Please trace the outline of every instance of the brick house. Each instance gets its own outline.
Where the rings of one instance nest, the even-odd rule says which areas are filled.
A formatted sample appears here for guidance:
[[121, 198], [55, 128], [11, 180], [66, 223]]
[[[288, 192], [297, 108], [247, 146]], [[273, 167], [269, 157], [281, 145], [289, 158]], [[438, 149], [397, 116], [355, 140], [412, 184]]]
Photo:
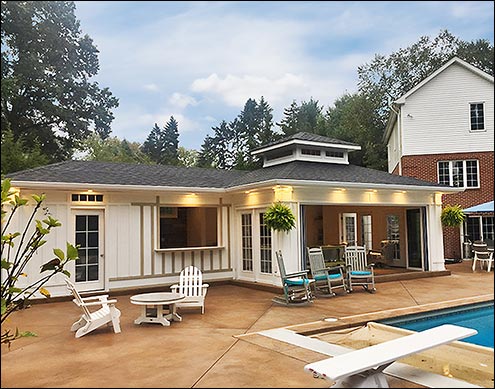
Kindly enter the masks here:
[[[462, 188], [462, 192], [444, 195], [442, 201], [444, 205], [460, 205], [463, 209], [490, 201], [494, 198], [494, 77], [455, 57], [394, 102], [388, 120], [384, 137], [388, 150], [388, 168], [391, 173]], [[444, 250], [445, 258], [457, 259], [463, 257], [462, 246], [465, 238], [473, 241], [479, 239], [494, 240], [493, 214], [484, 216], [480, 224], [479, 218], [468, 218], [461, 228], [443, 228]]]

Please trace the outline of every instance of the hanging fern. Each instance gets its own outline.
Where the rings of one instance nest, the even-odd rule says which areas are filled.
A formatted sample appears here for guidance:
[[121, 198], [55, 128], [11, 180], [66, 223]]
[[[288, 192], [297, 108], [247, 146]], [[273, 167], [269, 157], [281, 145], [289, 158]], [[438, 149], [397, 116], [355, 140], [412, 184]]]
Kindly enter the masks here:
[[441, 221], [443, 226], [453, 227], [457, 227], [461, 225], [465, 219], [465, 215], [460, 205], [446, 205], [442, 211], [441, 216]]
[[268, 227], [276, 231], [281, 231], [288, 232], [295, 227], [295, 217], [291, 210], [288, 206], [283, 204], [279, 202], [277, 202], [268, 207], [264, 214], [264, 221], [267, 226]]

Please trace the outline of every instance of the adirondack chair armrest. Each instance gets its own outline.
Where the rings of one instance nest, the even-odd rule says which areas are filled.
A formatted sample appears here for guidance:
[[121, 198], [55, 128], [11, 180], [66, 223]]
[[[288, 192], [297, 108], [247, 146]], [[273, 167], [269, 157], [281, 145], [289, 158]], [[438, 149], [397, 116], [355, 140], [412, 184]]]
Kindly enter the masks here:
[[113, 305], [118, 301], [116, 300], [103, 300], [92, 302], [85, 302], [79, 303], [75, 298], [73, 301], [76, 305], [81, 306], [102, 306], [107, 304], [109, 305]]
[[101, 301], [105, 300], [110, 296], [107, 294], [103, 295], [93, 296], [85, 297], [81, 297], [82, 301], [86, 302], [87, 301], [97, 300]]
[[179, 286], [178, 284], [174, 284], [170, 286], [170, 289], [174, 292], [176, 292], [179, 287]]
[[203, 283], [202, 285], [202, 289], [203, 288], [205, 289], [209, 287], [209, 284], [205, 283]]
[[288, 274], [287, 273], [285, 278], [290, 278], [303, 277], [307, 277], [308, 275], [308, 270], [303, 271], [297, 272], [296, 272]]

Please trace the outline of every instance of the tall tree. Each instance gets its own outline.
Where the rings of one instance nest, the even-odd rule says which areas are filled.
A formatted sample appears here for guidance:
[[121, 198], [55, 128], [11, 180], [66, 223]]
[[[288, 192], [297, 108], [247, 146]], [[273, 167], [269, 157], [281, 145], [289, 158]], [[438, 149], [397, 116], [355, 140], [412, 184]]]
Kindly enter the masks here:
[[234, 167], [234, 163], [236, 156], [233, 145], [234, 143], [234, 131], [231, 124], [227, 123], [226, 121], [222, 121], [218, 127], [212, 127], [215, 135], [211, 136], [207, 135], [201, 147], [198, 160], [198, 166], [203, 167], [212, 167], [220, 169], [231, 169]]
[[179, 165], [178, 154], [179, 134], [178, 127], [178, 123], [172, 115], [169, 120], [166, 124], [164, 128], [163, 135], [163, 145], [162, 154], [159, 163], [166, 165]]
[[88, 135], [95, 132], [104, 138], [110, 135], [110, 124], [114, 117], [111, 110], [118, 106], [118, 101], [107, 88], [102, 88], [90, 79], [99, 71], [98, 51], [90, 37], [82, 34], [79, 21], [74, 17], [75, 6], [73, 1], [3, 1], [1, 9], [1, 73], [2, 81], [1, 122], [2, 130], [11, 129], [15, 141], [22, 140], [27, 154], [38, 146], [49, 161], [60, 161], [71, 157]]
[[179, 146], [178, 149], [178, 161], [180, 166], [190, 167], [197, 166], [199, 157], [199, 154], [197, 150], [191, 149], [186, 149], [185, 147]]
[[34, 167], [48, 164], [49, 161], [47, 157], [42, 151], [40, 145], [36, 144], [27, 150], [22, 139], [15, 140], [12, 132], [8, 129], [2, 129], [1, 134], [1, 173], [6, 174], [17, 171], [28, 169]]
[[361, 151], [352, 151], [349, 155], [349, 161], [353, 164], [383, 170], [387, 170], [387, 153], [386, 148], [381, 139], [383, 131], [383, 127], [377, 115], [377, 102], [372, 100], [362, 94], [357, 93], [353, 94], [345, 94], [336, 100], [333, 107], [329, 107], [325, 115], [326, 123], [326, 133], [327, 137], [348, 141], [361, 145]]
[[293, 100], [290, 106], [284, 109], [284, 116], [282, 120], [277, 124], [280, 128], [282, 130], [283, 134], [287, 136], [292, 135], [298, 132], [299, 107], [295, 100]]
[[141, 147], [142, 152], [148, 156], [153, 162], [158, 163], [160, 162], [162, 151], [164, 148], [164, 141], [162, 131], [156, 122], [146, 140]]

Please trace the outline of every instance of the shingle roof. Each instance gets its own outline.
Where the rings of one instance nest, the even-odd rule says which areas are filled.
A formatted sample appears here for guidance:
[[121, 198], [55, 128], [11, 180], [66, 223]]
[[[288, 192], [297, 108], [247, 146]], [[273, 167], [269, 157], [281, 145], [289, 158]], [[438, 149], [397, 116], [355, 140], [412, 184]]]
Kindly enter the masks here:
[[413, 178], [391, 174], [387, 172], [376, 170], [354, 165], [335, 164], [300, 161], [294, 161], [288, 163], [267, 167], [250, 172], [240, 177], [228, 187], [232, 187], [270, 180], [280, 179], [291, 180], [314, 181], [352, 183], [377, 184], [404, 185], [440, 187], [440, 184], [424, 181]]
[[264, 168], [253, 171], [222, 170], [202, 168], [192, 168], [158, 165], [151, 165], [89, 161], [67, 161], [9, 174], [7, 177], [15, 181], [52, 182], [61, 183], [117, 185], [158, 186], [164, 187], [229, 188], [272, 180], [291, 180], [373, 184], [407, 185], [429, 187], [440, 187], [440, 184], [418, 180], [413, 178], [390, 174], [386, 172], [353, 165], [344, 165], [312, 162], [296, 161]]
[[177, 187], [223, 188], [247, 172], [241, 171], [227, 171], [215, 169], [178, 167], [174, 166], [137, 164], [90, 161], [67, 161], [53, 164], [6, 175], [13, 180], [66, 183], [82, 183], [116, 185], [164, 186]]
[[327, 137], [311, 133], [303, 132], [299, 132], [292, 135], [288, 136], [276, 141], [263, 145], [252, 150], [253, 151], [258, 150], [278, 144], [281, 144], [291, 140], [297, 140], [310, 141], [324, 143], [336, 144], [354, 146], [359, 146], [358, 144], [340, 140]]

